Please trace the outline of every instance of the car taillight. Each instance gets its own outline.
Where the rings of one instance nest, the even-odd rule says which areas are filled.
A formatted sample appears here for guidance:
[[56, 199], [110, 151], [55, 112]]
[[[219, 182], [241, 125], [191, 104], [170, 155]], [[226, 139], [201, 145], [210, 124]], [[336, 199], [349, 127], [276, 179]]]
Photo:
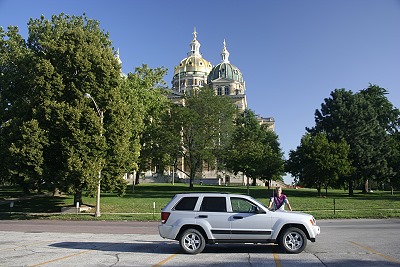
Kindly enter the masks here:
[[161, 223], [164, 224], [166, 223], [170, 215], [170, 212], [161, 212]]

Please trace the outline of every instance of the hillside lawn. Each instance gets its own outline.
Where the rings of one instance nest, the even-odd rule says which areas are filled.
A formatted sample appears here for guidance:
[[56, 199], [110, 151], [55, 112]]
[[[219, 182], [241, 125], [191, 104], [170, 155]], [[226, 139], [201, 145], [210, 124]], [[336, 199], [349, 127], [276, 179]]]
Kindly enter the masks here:
[[[0, 219], [52, 219], [75, 220], [118, 220], [141, 221], [159, 221], [161, 208], [177, 193], [190, 192], [188, 184], [137, 184], [132, 192], [132, 186], [128, 187], [126, 194], [120, 197], [113, 193], [101, 193], [101, 217], [94, 217], [95, 197], [83, 196], [83, 205], [93, 207], [90, 211], [71, 214], [61, 213], [61, 207], [73, 206], [73, 195], [52, 196], [51, 194], [39, 194], [23, 195], [22, 191], [15, 187], [0, 186]], [[400, 217], [400, 192], [395, 191], [393, 195], [388, 191], [376, 191], [365, 194], [355, 190], [353, 197], [349, 197], [347, 191], [328, 189], [328, 196], [318, 196], [316, 189], [296, 188], [284, 188], [283, 192], [288, 198], [294, 211], [300, 211], [314, 215], [316, 219], [371, 218], [387, 218]], [[247, 186], [219, 186], [195, 185], [193, 192], [219, 192], [247, 194]], [[267, 205], [273, 190], [260, 186], [249, 186], [250, 195]], [[10, 202], [14, 202], [11, 208]]]

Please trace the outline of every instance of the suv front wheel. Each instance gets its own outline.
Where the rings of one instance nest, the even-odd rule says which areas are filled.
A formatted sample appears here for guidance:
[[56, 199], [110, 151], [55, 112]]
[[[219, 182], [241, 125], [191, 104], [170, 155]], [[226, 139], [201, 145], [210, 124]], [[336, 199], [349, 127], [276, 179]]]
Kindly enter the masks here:
[[196, 254], [200, 253], [204, 250], [205, 246], [205, 239], [201, 233], [198, 230], [194, 229], [186, 229], [181, 235], [179, 240], [181, 249], [185, 252], [191, 254]]
[[287, 229], [281, 234], [279, 239], [279, 243], [282, 249], [287, 253], [295, 254], [297, 253], [301, 253], [305, 248], [307, 243], [307, 239], [305, 233], [300, 229], [296, 227], [292, 227]]

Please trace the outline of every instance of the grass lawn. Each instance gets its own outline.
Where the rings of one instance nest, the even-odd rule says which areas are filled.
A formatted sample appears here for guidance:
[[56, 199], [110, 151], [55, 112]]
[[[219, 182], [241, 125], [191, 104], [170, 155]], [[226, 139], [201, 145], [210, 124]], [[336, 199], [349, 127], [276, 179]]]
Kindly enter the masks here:
[[[160, 220], [160, 210], [176, 193], [189, 192], [187, 184], [143, 184], [135, 186], [134, 193], [131, 185], [123, 197], [119, 197], [112, 193], [101, 193], [101, 217], [93, 217], [94, 209], [86, 213], [72, 214], [60, 214], [61, 207], [72, 206], [74, 197], [70, 195], [60, 196], [39, 195], [33, 194], [27, 196], [14, 187], [0, 187], [0, 219], [63, 219], [86, 220], [122, 220], [155, 221]], [[293, 210], [312, 214], [318, 219], [351, 218], [383, 218], [400, 217], [400, 192], [395, 192], [393, 196], [389, 191], [374, 191], [373, 193], [363, 194], [359, 191], [355, 191], [353, 197], [349, 197], [347, 192], [342, 190], [328, 190], [328, 196], [319, 197], [315, 189], [284, 189], [283, 193], [287, 195]], [[247, 194], [247, 187], [241, 186], [217, 186], [195, 185], [193, 192], [222, 192]], [[257, 186], [249, 188], [250, 195], [267, 205], [272, 192], [265, 187]], [[86, 195], [83, 199], [83, 204], [95, 207], [95, 198]], [[10, 209], [10, 202], [14, 198], [14, 206]]]

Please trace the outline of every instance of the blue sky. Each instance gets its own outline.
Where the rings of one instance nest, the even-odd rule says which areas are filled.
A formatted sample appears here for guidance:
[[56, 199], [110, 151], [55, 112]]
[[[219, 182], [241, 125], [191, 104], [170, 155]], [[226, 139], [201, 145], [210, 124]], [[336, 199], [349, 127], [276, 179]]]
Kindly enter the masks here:
[[264, 117], [274, 117], [281, 146], [287, 157], [289, 151], [297, 148], [306, 128], [314, 126], [314, 113], [335, 88], [343, 88], [356, 92], [367, 87], [371, 82], [389, 90], [388, 97], [395, 107], [400, 107], [400, 0], [256, 0], [250, 1], [228, 0], [204, 0], [200, 1], [166, 0], [141, 1], [63, 0], [0, 0], [0, 26], [5, 28], [9, 25], [18, 26], [22, 35], [26, 38], [28, 18], [38, 18], [42, 15], [50, 19], [53, 14], [81, 15], [85, 13], [90, 18], [100, 21], [100, 27], [109, 34], [115, 48], [119, 48], [124, 73], [133, 72], [135, 67], [146, 64], [153, 68], [164, 66], [169, 70], [165, 80], [171, 87], [172, 69], [186, 56], [195, 26], [198, 33], [197, 38], [201, 44], [200, 53], [215, 66], [221, 59], [220, 54], [226, 39], [230, 62], [240, 69], [246, 82], [246, 91], [249, 108]]

